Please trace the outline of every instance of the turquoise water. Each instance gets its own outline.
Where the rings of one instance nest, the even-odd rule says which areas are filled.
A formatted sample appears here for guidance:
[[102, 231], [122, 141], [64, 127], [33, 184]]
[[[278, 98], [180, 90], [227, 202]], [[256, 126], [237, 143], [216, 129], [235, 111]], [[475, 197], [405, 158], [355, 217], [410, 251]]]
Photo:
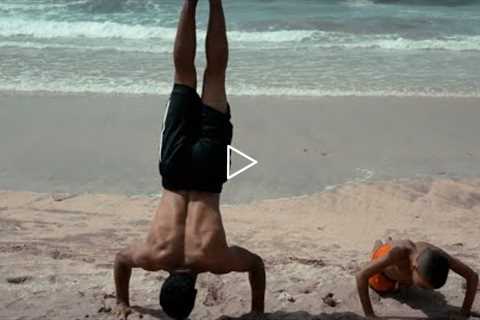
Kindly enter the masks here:
[[[480, 1], [458, 0], [387, 0], [381, 1], [359, 0], [225, 0], [224, 4], [228, 21], [231, 56], [228, 80], [229, 93], [235, 95], [374, 95], [480, 96]], [[139, 93], [168, 93], [171, 87], [172, 71], [171, 56], [180, 0], [0, 0], [0, 90], [72, 92]], [[203, 41], [208, 12], [206, 0], [199, 0], [198, 18], [199, 42]], [[198, 65], [201, 70], [204, 65], [204, 44], [199, 43]]]

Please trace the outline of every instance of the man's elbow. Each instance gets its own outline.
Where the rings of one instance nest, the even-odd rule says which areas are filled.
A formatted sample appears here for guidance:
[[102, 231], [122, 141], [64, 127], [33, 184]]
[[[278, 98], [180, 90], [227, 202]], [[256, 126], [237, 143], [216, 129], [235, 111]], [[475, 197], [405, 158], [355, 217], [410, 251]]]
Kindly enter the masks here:
[[263, 260], [261, 257], [255, 254], [252, 254], [251, 258], [249, 260], [249, 265], [246, 271], [248, 271], [249, 275], [255, 277], [255, 278], [260, 277], [265, 273], [265, 268]]
[[358, 271], [355, 276], [356, 282], [358, 288], [362, 287], [365, 283], [366, 282], [365, 279], [366, 278], [364, 272], [362, 271]]
[[360, 282], [361, 282], [361, 280], [363, 277], [363, 273], [364, 272], [360, 271], [356, 273], [355, 276], [355, 277], [357, 284]]
[[117, 268], [118, 268], [126, 265], [127, 259], [127, 258], [123, 252], [121, 251], [115, 255], [114, 265], [116, 269]]
[[265, 267], [263, 259], [258, 255], [254, 254], [253, 264], [254, 266], [254, 270], [265, 270]]

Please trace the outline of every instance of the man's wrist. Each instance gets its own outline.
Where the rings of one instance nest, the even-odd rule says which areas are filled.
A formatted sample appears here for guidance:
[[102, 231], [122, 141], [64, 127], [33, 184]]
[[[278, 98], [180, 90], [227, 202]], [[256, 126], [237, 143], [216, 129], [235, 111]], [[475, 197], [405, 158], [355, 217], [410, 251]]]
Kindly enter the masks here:
[[116, 304], [120, 306], [130, 307], [129, 301], [127, 301], [124, 299], [117, 298]]
[[261, 305], [254, 305], [251, 310], [252, 313], [264, 313], [264, 307]]

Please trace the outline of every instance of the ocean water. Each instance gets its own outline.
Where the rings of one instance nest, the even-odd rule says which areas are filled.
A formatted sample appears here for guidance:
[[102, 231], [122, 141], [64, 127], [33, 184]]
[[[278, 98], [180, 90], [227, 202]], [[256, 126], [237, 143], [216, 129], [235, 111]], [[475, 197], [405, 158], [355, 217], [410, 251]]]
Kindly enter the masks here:
[[[228, 90], [230, 95], [285, 95], [308, 96], [368, 95], [373, 96], [393, 95], [400, 96], [480, 96], [480, 1], [473, 0], [223, 0], [228, 23], [231, 54], [228, 77]], [[83, 92], [149, 94], [166, 94], [171, 90], [173, 41], [181, 0], [0, 0], [0, 90], [63, 92]], [[208, 14], [207, 0], [199, 0], [198, 17], [199, 40], [197, 62], [200, 74], [205, 65], [203, 43]]]

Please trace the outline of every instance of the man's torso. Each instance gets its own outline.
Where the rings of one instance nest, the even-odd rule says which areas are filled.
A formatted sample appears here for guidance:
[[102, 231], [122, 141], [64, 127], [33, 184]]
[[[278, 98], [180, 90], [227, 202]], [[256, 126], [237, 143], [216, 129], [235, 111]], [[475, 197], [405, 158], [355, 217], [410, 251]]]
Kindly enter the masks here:
[[185, 192], [173, 192], [165, 190], [159, 207], [152, 222], [147, 242], [153, 249], [166, 250], [175, 254], [168, 268], [172, 270], [181, 269], [187, 269], [198, 273], [206, 271], [215, 272], [221, 270], [216, 270], [221, 264], [222, 255], [228, 247], [219, 208], [219, 194], [189, 191]]

